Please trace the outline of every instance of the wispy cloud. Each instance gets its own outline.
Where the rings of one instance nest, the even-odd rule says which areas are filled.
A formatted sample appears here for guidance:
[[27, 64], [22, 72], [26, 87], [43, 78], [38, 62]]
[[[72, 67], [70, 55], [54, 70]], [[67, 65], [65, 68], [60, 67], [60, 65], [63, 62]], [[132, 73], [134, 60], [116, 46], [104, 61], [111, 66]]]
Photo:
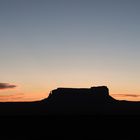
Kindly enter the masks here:
[[7, 101], [5, 102], [11, 101], [15, 101], [22, 100], [24, 96], [24, 93], [14, 93], [16, 94], [4, 95], [0, 95], [0, 102], [4, 102]]
[[136, 94], [113, 94], [114, 96], [127, 97], [140, 97], [140, 95]]
[[20, 102], [24, 101], [22, 102], [27, 101], [37, 101], [43, 99], [43, 96], [42, 98], [39, 96], [35, 96], [25, 93], [14, 93], [12, 94], [6, 94], [0, 95], [0, 102]]
[[140, 97], [140, 95], [129, 94], [125, 94], [122, 96], [131, 97]]
[[111, 94], [112, 97], [119, 100], [123, 100], [136, 101], [140, 101], [140, 94]]
[[3, 89], [9, 89], [17, 87], [18, 86], [7, 83], [0, 83], [0, 90]]

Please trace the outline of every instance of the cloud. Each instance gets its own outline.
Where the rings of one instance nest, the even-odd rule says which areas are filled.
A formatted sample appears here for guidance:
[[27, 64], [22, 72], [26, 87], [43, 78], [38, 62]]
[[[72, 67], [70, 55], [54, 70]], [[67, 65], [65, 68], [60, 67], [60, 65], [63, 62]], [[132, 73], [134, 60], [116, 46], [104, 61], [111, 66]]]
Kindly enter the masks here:
[[22, 100], [24, 96], [24, 93], [14, 93], [16, 94], [4, 95], [0, 95], [0, 102], [10, 102], [8, 101], [12, 102]]
[[12, 85], [8, 83], [0, 83], [0, 90], [3, 89], [8, 89], [11, 88], [9, 89], [17, 87], [16, 85]]
[[4, 95], [6, 94], [0, 95], [0, 102], [27, 102], [30, 101], [28, 102], [33, 101], [37, 101], [40, 99], [38, 97], [34, 97], [34, 96], [28, 94], [28, 95], [25, 93], [13, 93], [15, 94], [10, 94], [6, 95], [8, 94]]
[[130, 94], [125, 94], [122, 96], [131, 97], [140, 97], [140, 95]]
[[111, 94], [112, 97], [118, 100], [123, 100], [136, 101], [140, 101], [140, 94]]
[[113, 94], [114, 96], [127, 97], [140, 97], [140, 95], [136, 94]]

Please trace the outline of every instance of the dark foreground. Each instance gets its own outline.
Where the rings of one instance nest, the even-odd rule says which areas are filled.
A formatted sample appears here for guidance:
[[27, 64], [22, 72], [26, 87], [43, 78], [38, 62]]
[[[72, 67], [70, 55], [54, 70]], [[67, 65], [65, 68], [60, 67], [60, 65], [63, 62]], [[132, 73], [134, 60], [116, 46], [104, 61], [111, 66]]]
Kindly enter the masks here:
[[109, 94], [108, 87], [94, 87], [89, 89], [69, 89], [61, 88], [52, 91], [48, 98], [38, 102], [20, 103], [0, 103], [0, 109], [1, 133], [0, 137], [4, 139], [40, 139], [38, 140], [47, 139], [94, 139], [140, 139], [139, 129], [140, 123], [140, 102], [119, 101], [112, 98]]
[[16, 139], [25, 139], [23, 140], [31, 139], [36, 140], [36, 139], [40, 140], [57, 139], [69, 139], [73, 140], [74, 139], [78, 140], [85, 139], [85, 140], [90, 139], [96, 140], [97, 139], [108, 139], [113, 140], [115, 139], [120, 140], [120, 139], [124, 140], [129, 139], [135, 140], [136, 139], [140, 139], [139, 129], [140, 123], [140, 118], [137, 116], [95, 116], [48, 116], [41, 116], [37, 117], [35, 116], [17, 117], [13, 116], [15, 117], [1, 117], [1, 130], [0, 128], [1, 139], [9, 139], [7, 140]]

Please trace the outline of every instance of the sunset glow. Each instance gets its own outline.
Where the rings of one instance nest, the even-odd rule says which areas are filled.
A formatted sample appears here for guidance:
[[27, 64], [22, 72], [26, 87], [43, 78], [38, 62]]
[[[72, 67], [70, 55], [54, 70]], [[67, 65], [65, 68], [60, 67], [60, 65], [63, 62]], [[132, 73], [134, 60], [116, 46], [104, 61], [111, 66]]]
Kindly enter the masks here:
[[139, 15], [140, 11], [140, 2], [136, 0], [86, 0], [77, 1], [79, 0], [34, 0], [36, 1], [28, 0], [21, 1], [15, 0], [2, 0], [0, 3], [0, 60], [1, 67], [0, 74], [0, 84], [8, 83], [12, 86], [5, 86], [0, 89], [0, 102], [13, 101], [33, 101], [40, 100], [47, 97], [49, 95], [50, 91], [59, 87], [83, 87], [88, 88], [92, 86], [98, 86], [105, 85], [109, 88], [111, 97], [122, 100], [140, 100], [140, 76], [139, 78], [140, 64], [139, 62], [140, 58], [140, 27], [139, 29], [140, 21]]

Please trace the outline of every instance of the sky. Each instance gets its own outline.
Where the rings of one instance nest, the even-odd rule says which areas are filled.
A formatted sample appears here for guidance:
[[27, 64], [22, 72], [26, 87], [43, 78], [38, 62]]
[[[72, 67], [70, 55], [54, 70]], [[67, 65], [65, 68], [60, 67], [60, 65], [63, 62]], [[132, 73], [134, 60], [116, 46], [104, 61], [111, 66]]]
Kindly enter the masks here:
[[117, 98], [130, 99], [137, 100], [140, 94], [140, 73], [139, 75], [140, 67], [140, 25], [140, 0], [0, 0], [0, 81], [0, 85], [6, 85], [5, 88], [0, 88], [0, 101], [22, 101], [39, 100], [47, 97], [50, 91], [58, 87], [86, 87], [106, 85], [110, 90], [110, 94]]

